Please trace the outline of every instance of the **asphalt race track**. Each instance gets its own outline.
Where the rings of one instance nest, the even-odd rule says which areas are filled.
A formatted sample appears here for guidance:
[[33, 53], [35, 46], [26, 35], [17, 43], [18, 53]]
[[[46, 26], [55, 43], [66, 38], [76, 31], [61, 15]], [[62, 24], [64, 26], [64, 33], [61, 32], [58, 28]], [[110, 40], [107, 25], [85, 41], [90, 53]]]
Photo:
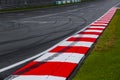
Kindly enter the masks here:
[[[12, 13], [1, 13], [0, 16], [0, 69], [4, 69], [3, 68], [33, 56], [49, 48], [60, 41], [74, 33], [81, 29], [85, 28], [84, 27], [92, 22], [98, 18], [102, 15], [109, 9], [119, 2], [120, 0], [97, 0], [94, 2], [86, 2], [74, 5], [70, 5], [59, 7], [50, 8], [46, 9], [39, 9], [32, 11], [27, 11]], [[24, 65], [25, 64], [18, 66], [9, 70], [1, 72], [0, 75], [0, 80], [3, 79], [9, 75], [17, 69]]]

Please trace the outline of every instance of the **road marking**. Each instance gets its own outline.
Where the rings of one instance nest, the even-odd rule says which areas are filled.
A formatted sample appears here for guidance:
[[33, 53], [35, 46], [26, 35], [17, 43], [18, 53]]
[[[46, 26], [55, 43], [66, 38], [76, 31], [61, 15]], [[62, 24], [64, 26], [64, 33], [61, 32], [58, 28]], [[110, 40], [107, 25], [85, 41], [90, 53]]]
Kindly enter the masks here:
[[[41, 56], [53, 48], [57, 46], [56, 45], [57, 45], [63, 41], [61, 41], [58, 43], [54, 46], [42, 52], [37, 54], [37, 55], [34, 56], [21, 61], [13, 64], [11, 65], [0, 69], [0, 73], [11, 69], [16, 67], [27, 62], [28, 62]], [[85, 29], [89, 27], [90, 26], [87, 26], [85, 27], [79, 31], [75, 33], [76, 35], [76, 33], [84, 31]], [[63, 40], [64, 41], [65, 41], [69, 38], [71, 37], [69, 37]]]
[[[20, 77], [26, 76], [33, 75], [33, 78], [35, 74], [36, 75], [43, 76], [44, 78], [44, 74], [46, 76], [50, 76], [65, 77], [66, 80], [72, 73], [72, 72], [76, 67], [82, 59], [88, 52], [92, 46], [93, 42], [88, 43], [85, 41], [80, 41], [76, 42], [75, 40], [75, 42], [69, 41], [67, 40], [73, 37], [79, 38], [83, 37], [81, 38], [96, 38], [96, 39], [101, 35], [91, 34], [81, 34], [80, 30], [79, 32], [78, 32], [72, 36], [69, 37], [60, 43], [56, 45], [47, 52], [44, 55], [29, 63], [20, 69], [18, 70], [9, 78], [8, 79], [12, 78], [15, 75], [19, 75], [16, 77], [12, 79], [14, 79], [19, 80], [19, 76]], [[96, 28], [90, 28], [92, 29], [88, 28], [91, 26], [89, 26], [85, 28], [83, 32], [96, 33], [101, 33], [105, 30], [100, 30]], [[116, 9], [114, 8], [113, 10], [113, 8], [108, 11], [109, 12], [111, 12], [115, 13]], [[98, 26], [102, 26], [106, 25], [106, 26], [109, 24], [98, 24], [96, 25], [96, 22], [95, 25]], [[45, 79], [46, 80], [51, 80], [51, 78], [47, 77], [49, 78]], [[77, 56], [76, 53], [78, 54], [82, 54], [82, 57], [81, 55]], [[29, 80], [29, 78], [25, 79], [28, 80]], [[114, 16], [112, 15], [114, 14], [110, 15], [111, 16]], [[111, 19], [113, 17], [109, 18]], [[77, 45], [82, 45], [80, 46]], [[46, 59], [43, 58], [48, 58]], [[108, 14], [110, 13], [106, 13]], [[52, 54], [53, 54], [54, 54], [53, 56]], [[51, 58], [51, 54], [52, 56]], [[74, 44], [75, 43], [77, 44]], [[84, 46], [83, 44], [84, 43]]]
[[[77, 64], [75, 63], [61, 62], [41, 62], [33, 61], [31, 62], [25, 66], [18, 70], [14, 73], [13, 74], [13, 75], [28, 76], [30, 75], [31, 77], [31, 75], [36, 76], [34, 75], [38, 76], [42, 76], [46, 75], [60, 77], [65, 77], [65, 78], [69, 76], [69, 75], [73, 70], [75, 66], [76, 68]], [[50, 80], [52, 79], [48, 77], [48, 80]], [[16, 78], [18, 77], [20, 76], [16, 76]]]
[[57, 45], [62, 46], [78, 46], [89, 47], [94, 43], [92, 42], [81, 41], [75, 42], [70, 41], [66, 41]]
[[48, 53], [44, 55], [43, 56], [36, 59], [35, 61], [40, 62], [66, 62], [73, 63], [77, 63], [81, 60], [84, 55], [85, 54], [71, 53]]
[[96, 41], [96, 38], [78, 38], [72, 37], [67, 40], [68, 41], [72, 41], [76, 42], [77, 40], [77, 42], [81, 41], [94, 42]]
[[[10, 69], [20, 65], [34, 59], [41, 56], [56, 46], [56, 45], [51, 48], [41, 53], [30, 58], [24, 60], [16, 63], [14, 64], [1, 69], [0, 68], [0, 72], [3, 72]], [[59, 14], [61, 13], [57, 13], [55, 14], [54, 14], [42, 16], [40, 17], [45, 17]], [[86, 27], [79, 31], [79, 32], [83, 31], [90, 26], [86, 26]], [[67, 40], [69, 38], [71, 37], [68, 37], [68, 38], [64, 40], [63, 41]], [[63, 13], [68, 13], [66, 12], [60, 12]], [[58, 43], [57, 45], [62, 42], [62, 41]], [[72, 10], [71, 9], [71, 11], [72, 11]], [[78, 33], [78, 32], [77, 31], [77, 33]], [[75, 34], [76, 34], [76, 33], [75, 32]], [[15, 79], [14, 78], [14, 80], [15, 80]], [[17, 78], [17, 80], [18, 80], [18, 79]]]
[[[78, 35], [74, 35], [70, 37], [75, 37], [78, 38], [76, 37], [81, 38], [79, 37], [84, 38], [98, 38], [99, 36], [100, 35], [90, 34], [76, 34]], [[83, 32], [94, 32], [89, 30], [86, 31], [86, 30]]]
[[100, 33], [104, 31], [102, 30], [87, 30], [83, 32], [99, 32]]
[[105, 29], [105, 27], [101, 26], [90, 26], [90, 28], [100, 28]]
[[20, 76], [16, 78], [12, 79], [12, 78], [8, 80], [47, 80], [49, 78], [51, 80], [65, 80], [67, 79], [63, 77], [51, 76], [46, 76], [48, 75], [44, 76], [45, 75], [41, 76], [28, 75], [30, 76], [25, 75], [27, 76]]
[[90, 48], [89, 47], [75, 46], [58, 46], [54, 48], [49, 51], [50, 52], [54, 52], [52, 53], [56, 52], [57, 54], [57, 52], [61, 53], [65, 53], [63, 52], [68, 53], [75, 53], [82, 54], [86, 54], [86, 53]]

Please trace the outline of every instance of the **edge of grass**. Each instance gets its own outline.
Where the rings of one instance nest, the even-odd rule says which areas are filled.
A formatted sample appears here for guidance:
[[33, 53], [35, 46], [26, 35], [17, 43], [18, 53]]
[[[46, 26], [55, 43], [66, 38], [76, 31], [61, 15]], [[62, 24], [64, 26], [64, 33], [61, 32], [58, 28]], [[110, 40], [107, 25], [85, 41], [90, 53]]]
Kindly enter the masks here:
[[50, 8], [57, 7], [64, 6], [68, 5], [79, 4], [81, 2], [76, 3], [72, 3], [66, 4], [56, 4], [43, 6], [28, 6], [21, 8], [20, 8], [6, 9], [0, 10], [0, 13], [13, 12], [26, 11], [40, 9]]
[[56, 7], [69, 5], [78, 4], [82, 2], [87, 2], [94, 1], [96, 0], [81, 0], [81, 2], [72, 3], [62, 4], [56, 4], [43, 6], [25, 6], [22, 8], [18, 8], [6, 9], [0, 10], [0, 13], [15, 12], [21, 11], [34, 10], [38, 9], [49, 8]]
[[79, 69], [77, 73], [73, 79], [74, 80], [120, 80], [120, 76], [119, 78], [120, 72], [120, 53], [119, 55], [120, 49], [119, 50], [120, 46], [120, 22], [119, 24], [120, 20], [120, 9], [118, 9], [115, 14], [113, 18], [108, 26], [96, 43], [94, 48], [91, 52], [90, 54], [86, 59], [84, 65]]

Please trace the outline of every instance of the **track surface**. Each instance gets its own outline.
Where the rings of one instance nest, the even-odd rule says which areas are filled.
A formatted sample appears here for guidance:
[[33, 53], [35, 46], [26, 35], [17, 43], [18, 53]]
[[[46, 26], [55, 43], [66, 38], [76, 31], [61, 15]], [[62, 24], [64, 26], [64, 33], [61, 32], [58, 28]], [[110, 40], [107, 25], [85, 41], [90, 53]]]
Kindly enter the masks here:
[[[109, 9], [120, 1], [120, 0], [112, 1], [105, 0], [101, 0], [99, 1], [86, 3], [82, 3], [75, 5], [68, 6], [55, 8], [48, 9], [44, 9], [32, 11], [20, 12], [14, 13], [10, 13], [0, 14], [0, 53], [0, 69], [22, 60], [30, 57], [52, 46], [61, 40], [77, 31], [81, 29], [96, 19], [102, 15]], [[9, 75], [15, 70], [21, 66], [19, 66], [15, 68], [4, 72], [0, 73], [0, 78], [3, 79]]]

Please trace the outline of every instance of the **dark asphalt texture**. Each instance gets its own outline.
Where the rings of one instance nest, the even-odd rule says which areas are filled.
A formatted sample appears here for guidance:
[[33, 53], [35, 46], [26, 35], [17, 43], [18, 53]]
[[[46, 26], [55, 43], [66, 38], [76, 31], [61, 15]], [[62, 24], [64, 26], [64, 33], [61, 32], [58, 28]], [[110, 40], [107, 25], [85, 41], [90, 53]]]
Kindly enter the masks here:
[[[67, 37], [80, 30], [95, 20], [101, 16], [108, 10], [120, 1], [120, 0], [95, 0], [97, 1], [89, 2], [85, 2], [73, 5], [69, 5], [65, 6], [57, 7], [42, 9], [38, 9], [30, 11], [26, 11], [10, 13], [0, 13], [0, 69], [15, 63], [33, 56], [49, 48], [62, 40]], [[7, 71], [0, 73], [0, 80], [2, 80], [13, 72], [17, 69], [24, 65], [24, 64], [17, 67]]]

